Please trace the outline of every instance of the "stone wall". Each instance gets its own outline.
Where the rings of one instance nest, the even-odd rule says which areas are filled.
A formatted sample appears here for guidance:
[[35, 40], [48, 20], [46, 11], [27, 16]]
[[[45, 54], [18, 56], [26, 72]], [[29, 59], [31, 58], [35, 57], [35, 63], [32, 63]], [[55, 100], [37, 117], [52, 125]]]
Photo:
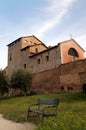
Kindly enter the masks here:
[[36, 92], [41, 93], [45, 93], [56, 92], [54, 93], [63, 92], [81, 92], [82, 90], [82, 84], [80, 76], [80, 72], [81, 73], [86, 71], [86, 58], [85, 60], [75, 61], [70, 63], [64, 64], [60, 66], [57, 68], [50, 70], [40, 73], [34, 75], [33, 80], [31, 92], [32, 91], [34, 90]]
[[8, 74], [7, 74], [9, 78], [13, 72], [14, 71], [19, 68], [21, 67], [21, 49], [20, 51], [21, 45], [21, 40], [18, 40], [14, 42], [9, 45], [8, 46]]
[[81, 82], [83, 85], [86, 84], [86, 71], [84, 72], [79, 73], [80, 78]]
[[[18, 69], [32, 69], [30, 64], [31, 62], [30, 58], [28, 57], [32, 54], [30, 53], [36, 53], [36, 48], [38, 51], [38, 52], [43, 51], [48, 48], [43, 44], [43, 43], [32, 36], [30, 37], [23, 37], [16, 40], [8, 45], [8, 72], [7, 74], [9, 78], [10, 78], [10, 77], [13, 72], [14, 71]], [[34, 63], [33, 64], [34, 66]]]
[[59, 73], [59, 69], [51, 69], [53, 70], [48, 70], [44, 72], [43, 72], [33, 75], [33, 78], [32, 87], [30, 91], [33, 91], [37, 93], [49, 93], [54, 92], [54, 93], [59, 91], [60, 78], [59, 75], [60, 71]]
[[31, 65], [31, 69], [33, 73], [37, 73], [41, 72], [55, 68], [57, 68], [61, 63], [60, 48], [61, 47], [57, 46], [55, 47], [50, 49], [46, 51], [46, 50], [43, 52], [37, 55], [32, 56], [30, 59], [31, 62], [29, 62], [29, 68]]

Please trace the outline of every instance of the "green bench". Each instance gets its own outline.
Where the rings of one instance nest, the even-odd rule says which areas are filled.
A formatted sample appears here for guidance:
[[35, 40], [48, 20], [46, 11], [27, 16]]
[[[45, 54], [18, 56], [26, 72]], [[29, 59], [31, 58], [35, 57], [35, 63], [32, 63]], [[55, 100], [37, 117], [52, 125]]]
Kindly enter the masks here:
[[[33, 113], [37, 113], [38, 117], [40, 116], [38, 115], [42, 115], [42, 119], [43, 121], [44, 117], [55, 116], [57, 116], [57, 109], [59, 102], [59, 98], [45, 98], [41, 99], [38, 99], [38, 102], [35, 104], [33, 104], [29, 105], [27, 115], [27, 120], [29, 120], [31, 111]], [[35, 107], [35, 108], [32, 107], [36, 106]]]

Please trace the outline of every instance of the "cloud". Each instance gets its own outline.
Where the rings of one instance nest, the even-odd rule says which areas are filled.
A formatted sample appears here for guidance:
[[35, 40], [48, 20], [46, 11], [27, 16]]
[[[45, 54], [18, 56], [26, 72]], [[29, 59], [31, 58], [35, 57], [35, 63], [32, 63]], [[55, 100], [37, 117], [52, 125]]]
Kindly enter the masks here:
[[40, 28], [36, 34], [38, 36], [42, 37], [44, 34], [45, 33], [51, 29], [57, 24], [59, 24], [60, 21], [63, 16], [64, 16], [65, 12], [60, 12], [60, 14], [56, 17], [53, 18], [53, 20], [51, 20], [44, 22], [42, 28]]
[[77, 0], [59, 0], [61, 1], [57, 0], [52, 0], [50, 3], [50, 0], [47, 0], [49, 4], [47, 5], [49, 6], [45, 7], [46, 12], [50, 13], [54, 15], [55, 15], [60, 12], [64, 10], [68, 10], [68, 8]]
[[[71, 5], [73, 5], [73, 3], [77, 0], [59, 0], [61, 1], [57, 0], [54, 0], [50, 2], [50, 0], [47, 0], [48, 2], [47, 6], [44, 8], [45, 16], [46, 16], [42, 23], [40, 24], [43, 26], [39, 27], [39, 28], [37, 32], [36, 33], [37, 36], [41, 38], [44, 37], [45, 33], [47, 33], [51, 29], [56, 26], [59, 25], [59, 24], [61, 21], [65, 16], [66, 15], [67, 15]], [[47, 17], [48, 15], [48, 19]]]
[[[29, 7], [27, 13], [24, 12], [24, 10], [23, 9], [24, 16], [25, 17], [21, 17], [21, 20], [15, 13], [16, 18], [12, 19], [12, 18], [9, 14], [9, 17], [5, 17], [1, 12], [0, 15], [1, 20], [0, 23], [1, 32], [0, 39], [1, 43], [0, 56], [1, 61], [0, 66], [5, 66], [7, 63], [7, 59], [6, 61], [7, 56], [7, 49], [6, 45], [8, 44], [17, 38], [21, 36], [28, 35], [35, 35], [40, 38], [38, 39], [45, 40], [47, 36], [47, 39], [48, 37], [47, 43], [54, 42], [54, 43], [58, 41], [57, 37], [53, 31], [54, 30], [55, 32], [57, 28], [60, 24], [60, 23], [64, 22], [64, 18], [68, 16], [70, 14], [70, 10], [72, 6], [77, 0], [44, 0], [42, 5], [40, 3], [34, 6], [29, 9]], [[62, 41], [62, 37], [66, 35], [68, 31], [66, 31], [68, 30], [66, 29], [70, 30], [70, 28], [73, 28], [69, 26], [69, 29], [68, 29], [68, 24], [67, 27], [64, 32], [63, 29], [60, 35], [60, 32], [58, 35]], [[5, 57], [6, 58], [2, 59], [2, 53], [4, 58]], [[20, 10], [21, 13], [18, 14], [21, 14], [23, 16], [22, 13]], [[5, 15], [7, 16], [7, 12]], [[18, 19], [20, 19], [19, 21], [18, 23]], [[32, 13], [29, 12], [33, 11], [32, 12]], [[10, 5], [9, 8], [10, 10]], [[76, 27], [75, 23], [74, 24]], [[73, 31], [75, 31], [74, 29]], [[4, 54], [5, 52], [6, 54]], [[16, 19], [17, 18], [17, 21]], [[51, 33], [53, 34], [50, 34]], [[50, 36], [51, 35], [53, 36]]]
[[83, 35], [80, 35], [75, 38], [76, 40], [80, 45], [80, 46], [86, 50], [86, 35], [85, 34], [81, 34]]
[[85, 34], [81, 34], [83, 35], [76, 37], [76, 40], [81, 47], [85, 50], [85, 58], [86, 56], [86, 35]]

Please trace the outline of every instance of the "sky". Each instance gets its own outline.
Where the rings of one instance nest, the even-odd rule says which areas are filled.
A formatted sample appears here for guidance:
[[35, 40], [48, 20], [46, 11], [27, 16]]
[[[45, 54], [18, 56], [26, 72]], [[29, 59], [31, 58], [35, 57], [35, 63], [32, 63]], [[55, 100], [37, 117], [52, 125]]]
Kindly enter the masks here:
[[0, 69], [4, 69], [7, 65], [8, 55], [8, 49], [7, 45], [15, 40], [20, 37], [25, 36], [29, 36], [34, 35], [38, 38], [44, 43], [48, 46], [52, 46], [56, 45], [60, 42], [71, 39], [72, 37], [85, 51], [86, 49], [86, 0], [0, 0]]

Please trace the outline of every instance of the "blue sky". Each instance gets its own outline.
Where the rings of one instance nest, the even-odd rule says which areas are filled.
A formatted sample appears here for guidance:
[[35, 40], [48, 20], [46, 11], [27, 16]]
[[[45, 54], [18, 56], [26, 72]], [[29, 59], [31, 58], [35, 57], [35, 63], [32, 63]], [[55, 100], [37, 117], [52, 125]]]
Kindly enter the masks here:
[[48, 46], [51, 45], [53, 46], [62, 41], [69, 40], [71, 37], [77, 41], [81, 47], [83, 47], [86, 51], [86, 0], [0, 0], [0, 68], [5, 68], [7, 65], [7, 44], [8, 44], [20, 37], [25, 36], [34, 35], [40, 39], [42, 41]]

